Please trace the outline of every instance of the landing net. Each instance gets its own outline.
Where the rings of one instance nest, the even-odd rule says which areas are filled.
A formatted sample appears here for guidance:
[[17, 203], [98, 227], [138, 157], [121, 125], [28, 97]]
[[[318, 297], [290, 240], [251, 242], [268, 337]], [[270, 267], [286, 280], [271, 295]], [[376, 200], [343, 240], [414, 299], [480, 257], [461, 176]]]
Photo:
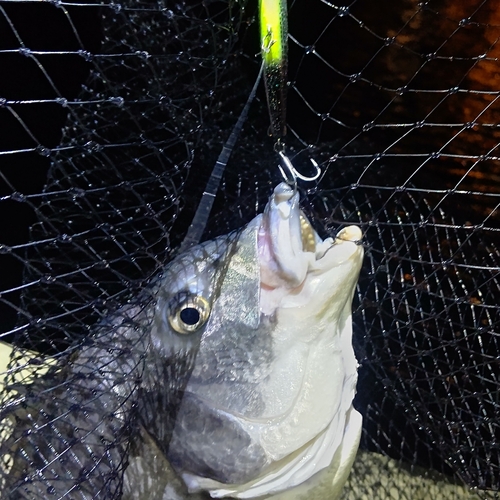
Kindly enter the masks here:
[[[255, 1], [161, 1], [81, 2], [0, 0], [0, 336], [15, 347], [1, 400], [12, 404], [24, 395], [24, 405], [16, 413], [19, 431], [15, 445], [5, 432], [0, 438], [5, 483], [19, 485], [10, 498], [32, 498], [47, 483], [46, 498], [123, 498], [123, 476], [137, 432], [134, 410], [141, 378], [126, 383], [119, 399], [107, 373], [92, 374], [89, 356], [84, 390], [75, 378], [57, 385], [61, 372], [51, 366], [71, 366], [73, 356], [114, 312], [127, 303], [135, 311], [130, 323], [146, 331], [148, 318], [138, 316], [148, 285], [176, 252], [192, 219], [214, 163], [241, 110], [259, 70], [259, 41]], [[497, 1], [354, 1], [334, 4], [318, 0], [294, 0], [289, 6], [288, 151], [296, 167], [307, 172], [310, 156], [318, 162], [324, 174], [313, 184], [302, 184], [303, 207], [321, 236], [332, 235], [342, 225], [353, 222], [363, 229], [366, 256], [354, 303], [355, 348], [360, 365], [356, 406], [365, 418], [361, 449], [372, 453], [379, 474], [389, 456], [422, 479], [440, 472], [469, 488], [480, 488], [477, 498], [494, 498], [500, 487], [499, 323], [500, 319], [499, 237], [500, 5]], [[262, 210], [273, 186], [280, 180], [264, 95], [261, 87], [224, 175], [204, 237], [208, 239], [242, 226]], [[367, 493], [376, 498], [416, 498], [407, 483], [387, 479]], [[109, 345], [109, 370], [115, 370], [115, 350]], [[172, 381], [170, 405], [175, 406], [176, 381]], [[46, 451], [34, 437], [43, 431]], [[26, 356], [24, 348], [39, 354]], [[0, 416], [10, 423], [8, 411]]]

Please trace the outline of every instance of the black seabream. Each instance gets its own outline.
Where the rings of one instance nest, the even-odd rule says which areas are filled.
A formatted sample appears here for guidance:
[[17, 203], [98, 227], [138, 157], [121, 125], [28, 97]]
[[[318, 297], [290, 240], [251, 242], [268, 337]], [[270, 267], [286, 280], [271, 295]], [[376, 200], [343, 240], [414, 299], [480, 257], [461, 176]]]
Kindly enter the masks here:
[[[14, 498], [44, 498], [48, 490], [56, 498], [71, 491], [72, 498], [91, 498], [123, 488], [123, 498], [188, 498], [207, 491], [212, 497], [254, 498], [264, 496], [289, 497], [314, 485], [314, 481], [327, 471], [332, 495], [343, 486], [358, 446], [362, 418], [352, 407], [357, 378], [357, 363], [352, 346], [351, 303], [363, 257], [360, 228], [351, 225], [339, 231], [335, 238], [320, 239], [299, 207], [299, 194], [284, 183], [277, 186], [265, 209], [243, 229], [195, 246], [175, 258], [143, 293], [141, 300], [127, 305], [101, 322], [87, 344], [49, 365], [48, 372], [11, 389], [15, 395], [1, 410], [10, 438], [4, 439], [0, 451], [11, 458], [3, 464], [2, 488]], [[113, 473], [124, 456], [128, 457], [123, 476]], [[175, 473], [177, 480], [166, 480], [166, 468]], [[39, 398], [42, 391], [47, 392], [47, 402]]]

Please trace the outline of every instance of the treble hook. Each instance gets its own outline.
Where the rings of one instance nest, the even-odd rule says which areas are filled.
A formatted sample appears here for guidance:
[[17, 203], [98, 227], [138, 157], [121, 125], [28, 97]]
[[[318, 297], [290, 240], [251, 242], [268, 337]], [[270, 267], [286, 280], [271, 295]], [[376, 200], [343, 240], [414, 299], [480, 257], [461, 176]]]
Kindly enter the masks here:
[[315, 181], [321, 174], [321, 169], [318, 164], [314, 159], [310, 158], [310, 160], [316, 171], [314, 175], [308, 177], [300, 173], [293, 165], [291, 161], [282, 149], [278, 151], [280, 157], [282, 165], [277, 165], [286, 183], [293, 187], [294, 191], [298, 190], [297, 189], [297, 179], [309, 182]]

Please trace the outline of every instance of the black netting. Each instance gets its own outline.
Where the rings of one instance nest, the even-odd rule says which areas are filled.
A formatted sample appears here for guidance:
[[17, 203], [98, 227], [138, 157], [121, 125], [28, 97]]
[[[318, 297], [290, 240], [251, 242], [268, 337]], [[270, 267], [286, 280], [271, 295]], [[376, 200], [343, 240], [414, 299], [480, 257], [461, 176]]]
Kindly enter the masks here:
[[[123, 474], [144, 437], [140, 427], [151, 396], [170, 412], [165, 422], [148, 421], [168, 435], [190, 360], [188, 356], [162, 364], [170, 390], [152, 396], [142, 370], [148, 359], [145, 333], [151, 325], [150, 303], [161, 272], [185, 236], [214, 163], [245, 102], [260, 68], [256, 2], [225, 0], [82, 2], [0, 0], [0, 335], [15, 347], [2, 394], [1, 498], [133, 498]], [[323, 238], [349, 222], [362, 227], [366, 255], [354, 303], [355, 348], [360, 365], [356, 406], [364, 416], [362, 450], [345, 498], [457, 498], [494, 498], [500, 487], [499, 315], [500, 287], [498, 158], [500, 102], [499, 62], [500, 4], [494, 0], [472, 1], [356, 0], [336, 5], [325, 1], [297, 0], [289, 3], [288, 150], [298, 168], [307, 172], [309, 156], [319, 162], [323, 175], [314, 183], [301, 185], [304, 209]], [[264, 92], [261, 87], [223, 178], [203, 239], [227, 234], [259, 214], [279, 177]], [[436, 471], [458, 483], [437, 489]], [[359, 477], [381, 476], [361, 491]], [[469, 487], [490, 490], [470, 497]], [[397, 466], [379, 453], [399, 461]]]

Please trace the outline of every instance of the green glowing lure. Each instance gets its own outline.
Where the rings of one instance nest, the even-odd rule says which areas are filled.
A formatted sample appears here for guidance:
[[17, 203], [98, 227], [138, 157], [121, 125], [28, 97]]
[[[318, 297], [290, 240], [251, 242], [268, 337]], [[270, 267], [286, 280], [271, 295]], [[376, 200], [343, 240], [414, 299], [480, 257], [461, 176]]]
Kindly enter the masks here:
[[286, 135], [286, 95], [288, 28], [286, 0], [259, 0], [260, 26], [261, 48], [264, 65], [264, 79], [271, 123], [270, 134], [280, 140]]

